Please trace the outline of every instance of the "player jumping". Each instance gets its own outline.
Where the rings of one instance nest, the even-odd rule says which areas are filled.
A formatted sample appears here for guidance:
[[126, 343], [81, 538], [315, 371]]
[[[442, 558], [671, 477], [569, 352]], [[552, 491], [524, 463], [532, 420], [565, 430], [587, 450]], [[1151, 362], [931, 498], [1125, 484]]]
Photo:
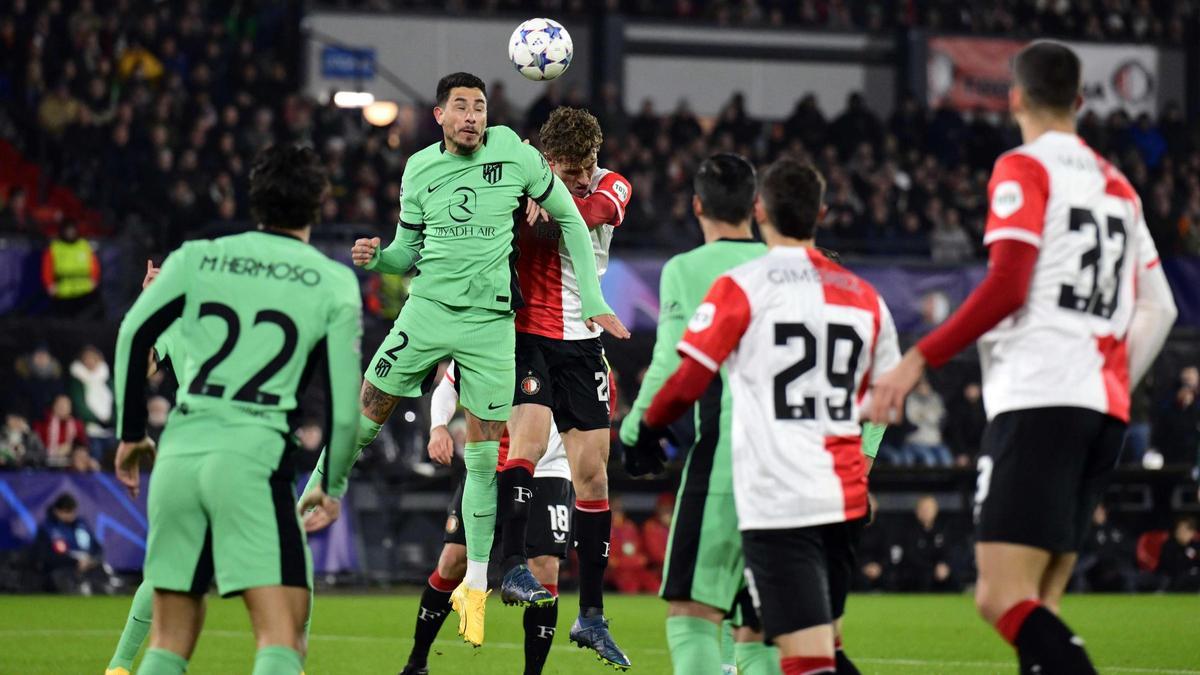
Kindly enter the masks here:
[[261, 231], [185, 244], [166, 260], [156, 281], [140, 295], [121, 324], [116, 351], [116, 392], [118, 411], [117, 477], [135, 496], [139, 488], [138, 458], [155, 450], [145, 433], [146, 356], [161, 333], [178, 320], [176, 372], [180, 384], [177, 404], [164, 431], [151, 483], [145, 577], [155, 590], [151, 643], [139, 673], [184, 673], [202, 626], [205, 594], [213, 577], [222, 595], [243, 594], [259, 646], [255, 673], [301, 673], [304, 656], [303, 626], [308, 612], [312, 564], [294, 500], [289, 418], [312, 367], [327, 362], [330, 408], [327, 483], [308, 494], [301, 505], [337, 516], [339, 489], [353, 459], [361, 303], [355, 275], [306, 243], [328, 185], [316, 154], [309, 149], [281, 146], [263, 151], [252, 170], [250, 200]]
[[[581, 299], [583, 266], [567, 251], [565, 231], [556, 223], [539, 218], [520, 228], [518, 276], [526, 305], [517, 312], [516, 362], [517, 380], [510, 423], [512, 448], [498, 479], [504, 578], [501, 585], [502, 600], [510, 604], [548, 602], [550, 595], [525, 568], [527, 522], [530, 516], [534, 466], [545, 453], [552, 419], [563, 436], [576, 495], [573, 537], [579, 558], [580, 610], [569, 636], [574, 643], [594, 650], [602, 661], [623, 670], [631, 663], [613, 640], [603, 613], [603, 577], [607, 566], [611, 519], [608, 500], [607, 465], [610, 438], [609, 383], [599, 329], [583, 320], [590, 315]], [[556, 108], [540, 131], [540, 140], [552, 170], [569, 188], [590, 231], [598, 274], [604, 274], [613, 232], [621, 223], [632, 192], [629, 183], [622, 175], [597, 167], [597, 154], [603, 139], [597, 119], [585, 110]]]
[[[513, 312], [523, 304], [514, 269], [514, 232], [524, 213], [517, 213], [520, 197], [529, 196], [549, 212], [560, 225], [561, 239], [577, 275], [581, 313], [590, 330], [597, 326], [621, 339], [630, 334], [603, 301], [587, 231], [570, 193], [535, 149], [522, 143], [511, 129], [501, 126], [488, 128], [486, 89], [479, 77], [457, 72], [439, 80], [434, 116], [444, 132], [444, 140], [411, 155], [404, 171], [401, 216], [395, 240], [383, 250], [378, 238], [357, 240], [352, 250], [353, 264], [383, 273], [404, 274], [415, 266], [419, 274], [413, 279], [409, 300], [368, 366], [361, 394], [362, 413], [357, 443], [360, 450], [372, 441], [400, 398], [419, 396], [441, 360], [453, 357], [460, 375], [461, 400], [467, 411], [466, 480], [462, 502], [468, 561], [464, 581], [452, 595], [453, 608], [460, 614], [459, 633], [476, 647], [483, 643], [487, 588], [487, 567], [496, 521], [496, 466], [499, 444], [513, 402], [515, 337]], [[514, 598], [519, 602], [547, 601], [529, 593]], [[535, 581], [525, 589], [546, 591]]]
[[874, 421], [894, 419], [927, 364], [937, 368], [978, 338], [988, 424], [982, 444], [976, 500], [978, 582], [975, 601], [980, 614], [1017, 650], [1022, 673], [1095, 673], [1083, 643], [1056, 614], [1094, 510], [1119, 456], [1129, 415], [1131, 387], [1147, 372], [1175, 320], [1175, 305], [1146, 224], [1140, 200], [1126, 178], [1078, 137], [1075, 122], [1080, 105], [1081, 65], [1076, 53], [1059, 43], [1037, 41], [1015, 57], [1009, 103], [1025, 144], [997, 159], [989, 186], [990, 209], [983, 242], [989, 247], [989, 274], [952, 317], [907, 352], [898, 367], [878, 379], [869, 413]]
[[756, 216], [770, 252], [719, 276], [696, 311], [677, 347], [682, 359], [676, 372], [664, 383], [643, 415], [634, 452], [642, 459], [657, 454], [661, 430], [703, 396], [725, 363], [731, 396], [732, 459], [734, 498], [745, 558], [745, 578], [767, 642], [777, 645], [784, 675], [836, 673], [835, 622], [841, 617], [852, 573], [854, 532], [867, 513], [866, 479], [858, 414], [870, 375], [899, 361], [895, 326], [882, 299], [870, 285], [822, 255], [812, 244], [825, 184], [815, 169], [785, 158], [767, 168], [762, 178]]

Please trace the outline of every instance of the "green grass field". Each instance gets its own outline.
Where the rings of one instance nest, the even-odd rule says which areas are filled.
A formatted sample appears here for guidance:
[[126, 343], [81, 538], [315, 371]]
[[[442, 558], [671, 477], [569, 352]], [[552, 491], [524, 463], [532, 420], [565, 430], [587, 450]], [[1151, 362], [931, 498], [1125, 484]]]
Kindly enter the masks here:
[[[852, 596], [846, 623], [848, 650], [864, 673], [1015, 673], [1012, 650], [975, 616], [969, 596], [890, 596]], [[1200, 596], [1076, 596], [1067, 598], [1063, 615], [1085, 638], [1101, 673], [1200, 673]], [[122, 627], [130, 597], [0, 596], [0, 675], [102, 673]], [[407, 655], [418, 596], [410, 594], [326, 595], [317, 597], [307, 674], [397, 673]], [[523, 644], [519, 610], [493, 602], [489, 606], [487, 643], [476, 651], [456, 640], [452, 614], [430, 659], [431, 673], [509, 674], [520, 671]], [[665, 604], [654, 597], [616, 597], [607, 602], [613, 631], [634, 662], [634, 672], [650, 674], [671, 673], [663, 630]], [[238, 600], [210, 600], [207, 625], [191, 664], [190, 673], [249, 673], [254, 647], [243, 606]], [[590, 654], [569, 644], [566, 638], [575, 605], [574, 597], [564, 597], [556, 646], [545, 671], [549, 674], [609, 673]]]

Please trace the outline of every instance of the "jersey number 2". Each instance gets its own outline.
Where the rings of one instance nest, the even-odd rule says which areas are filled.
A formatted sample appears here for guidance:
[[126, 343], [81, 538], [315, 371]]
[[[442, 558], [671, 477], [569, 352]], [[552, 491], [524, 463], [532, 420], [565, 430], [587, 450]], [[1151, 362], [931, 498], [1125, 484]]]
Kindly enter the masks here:
[[[816, 418], [817, 397], [805, 396], [797, 406], [788, 402], [787, 390], [790, 385], [816, 367], [817, 361], [817, 339], [806, 325], [799, 323], [780, 323], [775, 325], [775, 346], [786, 346], [792, 338], [802, 340], [804, 353], [800, 360], [776, 374], [774, 378], [774, 406], [776, 420], [810, 420]], [[829, 385], [845, 392], [842, 404], [835, 404], [832, 396], [825, 401], [830, 418], [837, 421], [849, 420], [851, 416], [855, 390], [855, 377], [864, 342], [852, 326], [832, 323], [827, 326], [826, 365], [826, 379]], [[845, 372], [835, 372], [835, 358], [839, 342], [849, 344], [850, 351]]]
[[[279, 395], [261, 391], [261, 386], [282, 369], [294, 354], [298, 341], [298, 330], [292, 319], [285, 314], [276, 310], [261, 310], [255, 317], [255, 325], [266, 323], [274, 324], [282, 330], [284, 339], [280, 352], [248, 380], [233, 396], [233, 400], [275, 406], [281, 400]], [[214, 316], [221, 318], [227, 324], [227, 336], [217, 352], [202, 364], [188, 390], [189, 394], [216, 397], [224, 396], [225, 385], [207, 383], [212, 371], [232, 353], [240, 335], [240, 322], [235, 311], [226, 304], [207, 301], [200, 306], [199, 317]]]

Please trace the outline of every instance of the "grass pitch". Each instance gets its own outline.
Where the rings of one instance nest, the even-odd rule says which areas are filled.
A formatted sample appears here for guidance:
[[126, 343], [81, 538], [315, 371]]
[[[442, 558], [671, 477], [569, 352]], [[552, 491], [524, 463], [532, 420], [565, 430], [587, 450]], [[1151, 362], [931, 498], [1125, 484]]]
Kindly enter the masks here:
[[[976, 616], [969, 596], [856, 595], [849, 601], [846, 625], [847, 650], [864, 673], [1016, 673], [1013, 651]], [[1200, 674], [1200, 596], [1068, 596], [1063, 616], [1083, 636], [1101, 673]], [[102, 674], [126, 618], [130, 597], [0, 596], [0, 674]], [[310, 675], [398, 672], [407, 657], [418, 598], [415, 594], [325, 595], [318, 594], [306, 672]], [[451, 615], [430, 657], [430, 673], [508, 674], [520, 672], [523, 656], [521, 610], [490, 602], [485, 646], [477, 651], [460, 642], [454, 632], [456, 615]], [[609, 596], [607, 606], [614, 634], [635, 665], [631, 673], [660, 674], [671, 672], [664, 634], [665, 603], [653, 597]], [[250, 671], [255, 647], [241, 601], [211, 598], [206, 625], [188, 673], [245, 673]], [[577, 599], [564, 595], [555, 647], [545, 671], [548, 675], [583, 675], [615, 672], [598, 663], [591, 652], [578, 649], [566, 640]]]

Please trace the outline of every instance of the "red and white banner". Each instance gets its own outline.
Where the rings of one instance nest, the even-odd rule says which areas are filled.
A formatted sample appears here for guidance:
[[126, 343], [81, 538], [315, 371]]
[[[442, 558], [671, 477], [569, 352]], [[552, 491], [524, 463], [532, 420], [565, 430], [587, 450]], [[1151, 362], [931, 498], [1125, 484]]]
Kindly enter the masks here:
[[[929, 38], [926, 64], [926, 101], [931, 108], [945, 104], [960, 110], [1007, 111], [1007, 92], [1012, 80], [1011, 60], [1028, 42], [1019, 40], [939, 36]], [[1083, 65], [1083, 85], [1084, 107], [1103, 115], [1120, 108], [1134, 116], [1143, 113], [1157, 114], [1161, 80], [1159, 72], [1160, 54], [1153, 46], [1064, 42], [1079, 55]]]

